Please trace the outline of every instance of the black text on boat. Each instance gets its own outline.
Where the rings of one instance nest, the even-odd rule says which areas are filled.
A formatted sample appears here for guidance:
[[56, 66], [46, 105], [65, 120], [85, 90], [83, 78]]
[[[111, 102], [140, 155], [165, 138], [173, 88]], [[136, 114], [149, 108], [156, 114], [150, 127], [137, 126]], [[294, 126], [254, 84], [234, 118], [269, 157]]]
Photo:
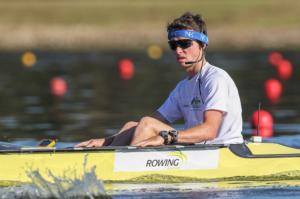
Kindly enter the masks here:
[[175, 166], [175, 167], [179, 165], [180, 159], [176, 159], [178, 158], [174, 159], [157, 159], [147, 160], [146, 165], [146, 167], [162, 167]]

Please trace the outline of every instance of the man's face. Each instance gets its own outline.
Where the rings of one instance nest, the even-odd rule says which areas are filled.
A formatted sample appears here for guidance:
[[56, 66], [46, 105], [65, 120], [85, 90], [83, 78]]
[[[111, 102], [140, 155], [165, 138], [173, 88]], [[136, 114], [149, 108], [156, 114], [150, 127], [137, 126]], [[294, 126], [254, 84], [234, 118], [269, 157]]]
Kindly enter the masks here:
[[198, 42], [185, 38], [175, 38], [169, 42], [170, 44], [171, 50], [172, 48], [176, 57], [177, 62], [182, 66], [182, 68], [186, 70], [186, 72], [191, 72], [189, 71], [196, 69], [192, 66], [194, 66], [197, 64], [186, 64], [185, 62], [197, 61], [197, 60], [201, 59], [203, 51]]

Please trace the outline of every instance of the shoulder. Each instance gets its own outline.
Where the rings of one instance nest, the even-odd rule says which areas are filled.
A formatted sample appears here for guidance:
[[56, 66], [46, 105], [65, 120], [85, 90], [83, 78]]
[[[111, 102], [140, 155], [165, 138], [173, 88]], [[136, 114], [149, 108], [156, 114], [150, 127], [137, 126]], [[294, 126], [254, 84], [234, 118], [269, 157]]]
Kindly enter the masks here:
[[185, 79], [183, 79], [179, 81], [174, 89], [175, 90], [179, 90], [183, 88], [187, 83], [188, 81], [186, 77]]
[[208, 63], [204, 66], [208, 68], [206, 69], [204, 74], [204, 78], [230, 78], [228, 73], [224, 70], [219, 67], [212, 65], [209, 63]]
[[226, 88], [233, 87], [231, 86], [235, 85], [233, 80], [232, 79], [226, 71], [216, 66], [210, 65], [212, 64], [208, 64], [204, 66], [208, 67], [204, 70], [204, 73], [201, 80], [204, 87], [209, 88], [221, 89], [226, 90]]

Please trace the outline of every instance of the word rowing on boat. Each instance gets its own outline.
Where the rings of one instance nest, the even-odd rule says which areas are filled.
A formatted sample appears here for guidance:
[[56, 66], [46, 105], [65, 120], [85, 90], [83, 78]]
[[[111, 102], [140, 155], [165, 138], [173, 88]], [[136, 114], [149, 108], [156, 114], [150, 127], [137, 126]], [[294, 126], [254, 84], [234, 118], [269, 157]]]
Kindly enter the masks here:
[[173, 145], [157, 147], [135, 148], [137, 147], [113, 147], [91, 148], [65, 148], [23, 147], [6, 143], [0, 143], [0, 181], [13, 182], [29, 182], [28, 171], [38, 170], [47, 180], [47, 174], [50, 170], [53, 175], [72, 177], [83, 175], [85, 168], [95, 168], [95, 172], [98, 178], [108, 182], [202, 182], [244, 180], [300, 180], [300, 149], [293, 148], [278, 144], [272, 143], [250, 143], [225, 145], [206, 145], [202, 144], [184, 145]]

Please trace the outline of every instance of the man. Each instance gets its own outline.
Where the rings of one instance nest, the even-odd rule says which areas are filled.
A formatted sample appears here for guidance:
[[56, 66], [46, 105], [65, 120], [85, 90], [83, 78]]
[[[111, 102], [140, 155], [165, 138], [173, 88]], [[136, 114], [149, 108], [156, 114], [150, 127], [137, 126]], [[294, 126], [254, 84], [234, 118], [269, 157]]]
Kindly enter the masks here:
[[[110, 145], [128, 145], [144, 147], [147, 146], [157, 146], [165, 144], [182, 143], [213, 143], [223, 144], [242, 143], [243, 139], [241, 134], [242, 128], [242, 113], [240, 100], [238, 91], [233, 81], [225, 71], [208, 63], [205, 58], [205, 52], [208, 42], [206, 24], [200, 15], [194, 15], [188, 12], [172, 22], [167, 27], [169, 43], [170, 48], [174, 53], [178, 63], [187, 72], [187, 78], [179, 82], [162, 106], [158, 109], [154, 115], [144, 117], [138, 122], [129, 122], [125, 124], [118, 134], [104, 139], [93, 139], [78, 144], [74, 147], [96, 147]], [[184, 130], [176, 131], [170, 124], [183, 117], [185, 122], [185, 126]]]

